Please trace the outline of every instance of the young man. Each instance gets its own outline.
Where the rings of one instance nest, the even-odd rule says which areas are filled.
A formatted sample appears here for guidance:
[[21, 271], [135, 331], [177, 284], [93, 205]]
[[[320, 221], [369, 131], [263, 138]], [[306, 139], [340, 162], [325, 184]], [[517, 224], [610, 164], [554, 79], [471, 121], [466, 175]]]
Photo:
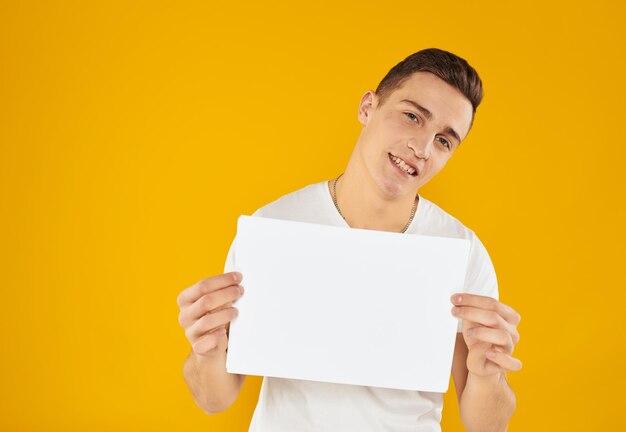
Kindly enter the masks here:
[[[459, 318], [452, 373], [460, 407], [461, 419], [467, 431], [505, 431], [515, 408], [515, 397], [506, 380], [506, 372], [519, 370], [522, 363], [511, 355], [519, 337], [516, 327], [521, 319], [517, 311], [499, 301], [496, 275], [487, 251], [474, 233], [459, 221], [416, 192], [443, 168], [470, 130], [476, 109], [482, 98], [482, 83], [475, 70], [457, 55], [438, 49], [426, 49], [413, 54], [390, 70], [375, 91], [367, 91], [360, 101], [358, 117], [363, 127], [344, 173], [331, 180], [312, 184], [282, 197], [258, 209], [254, 214], [259, 216], [338, 226], [436, 236], [466, 238], [470, 240], [470, 256], [463, 293], [451, 297], [452, 314]], [[264, 377], [260, 396], [249, 431], [380, 431], [439, 431], [444, 394], [367, 387], [299, 380]], [[180, 309], [179, 320], [193, 348], [184, 365], [184, 376], [196, 403], [207, 413], [223, 411], [233, 403], [246, 376], [226, 373], [225, 364], [229, 322], [238, 314], [233, 304], [243, 293], [241, 274], [234, 272], [235, 250], [233, 241], [226, 260], [225, 273], [205, 279], [182, 291], [177, 299]]]

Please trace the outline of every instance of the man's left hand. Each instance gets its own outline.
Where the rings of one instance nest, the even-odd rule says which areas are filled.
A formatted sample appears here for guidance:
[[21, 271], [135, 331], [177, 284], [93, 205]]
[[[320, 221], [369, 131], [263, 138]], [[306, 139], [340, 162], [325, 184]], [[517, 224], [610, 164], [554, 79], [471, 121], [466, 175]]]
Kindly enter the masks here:
[[504, 372], [517, 371], [521, 369], [522, 365], [520, 360], [512, 357], [513, 350], [520, 338], [517, 328], [521, 317], [514, 309], [490, 297], [464, 293], [457, 293], [450, 298], [454, 306], [451, 311], [455, 317], [462, 319], [462, 329], [464, 338], [469, 350], [467, 360], [468, 372], [478, 376], [489, 376]]

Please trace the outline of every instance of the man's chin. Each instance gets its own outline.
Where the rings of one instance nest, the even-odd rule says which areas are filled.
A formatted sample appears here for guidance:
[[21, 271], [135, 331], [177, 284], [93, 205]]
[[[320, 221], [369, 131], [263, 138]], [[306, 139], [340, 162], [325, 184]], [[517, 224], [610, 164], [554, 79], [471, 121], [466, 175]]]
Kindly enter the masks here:
[[400, 182], [396, 179], [385, 178], [379, 182], [381, 191], [387, 196], [391, 199], [397, 199], [408, 196], [414, 196], [422, 185], [417, 183], [419, 179], [414, 179], [413, 178], [414, 182]]

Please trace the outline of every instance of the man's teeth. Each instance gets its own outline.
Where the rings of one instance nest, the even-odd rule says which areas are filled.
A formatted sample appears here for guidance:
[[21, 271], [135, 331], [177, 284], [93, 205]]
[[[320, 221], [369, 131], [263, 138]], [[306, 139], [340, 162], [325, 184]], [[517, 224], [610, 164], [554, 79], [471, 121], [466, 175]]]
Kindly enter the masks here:
[[403, 160], [397, 157], [393, 156], [392, 155], [392, 160], [401, 168], [407, 173], [412, 175], [415, 171], [412, 167], [408, 166]]

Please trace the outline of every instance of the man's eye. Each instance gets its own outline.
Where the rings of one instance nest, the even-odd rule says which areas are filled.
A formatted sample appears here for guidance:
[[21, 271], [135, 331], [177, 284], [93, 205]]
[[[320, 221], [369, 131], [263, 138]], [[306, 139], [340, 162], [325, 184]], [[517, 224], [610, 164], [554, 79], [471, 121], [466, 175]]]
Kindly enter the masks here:
[[419, 117], [418, 117], [414, 114], [410, 112], [406, 112], [404, 113], [411, 121], [418, 120], [419, 120]]
[[451, 148], [451, 144], [444, 138], [440, 137], [439, 140], [440, 140], [439, 142], [441, 143], [449, 149]]

